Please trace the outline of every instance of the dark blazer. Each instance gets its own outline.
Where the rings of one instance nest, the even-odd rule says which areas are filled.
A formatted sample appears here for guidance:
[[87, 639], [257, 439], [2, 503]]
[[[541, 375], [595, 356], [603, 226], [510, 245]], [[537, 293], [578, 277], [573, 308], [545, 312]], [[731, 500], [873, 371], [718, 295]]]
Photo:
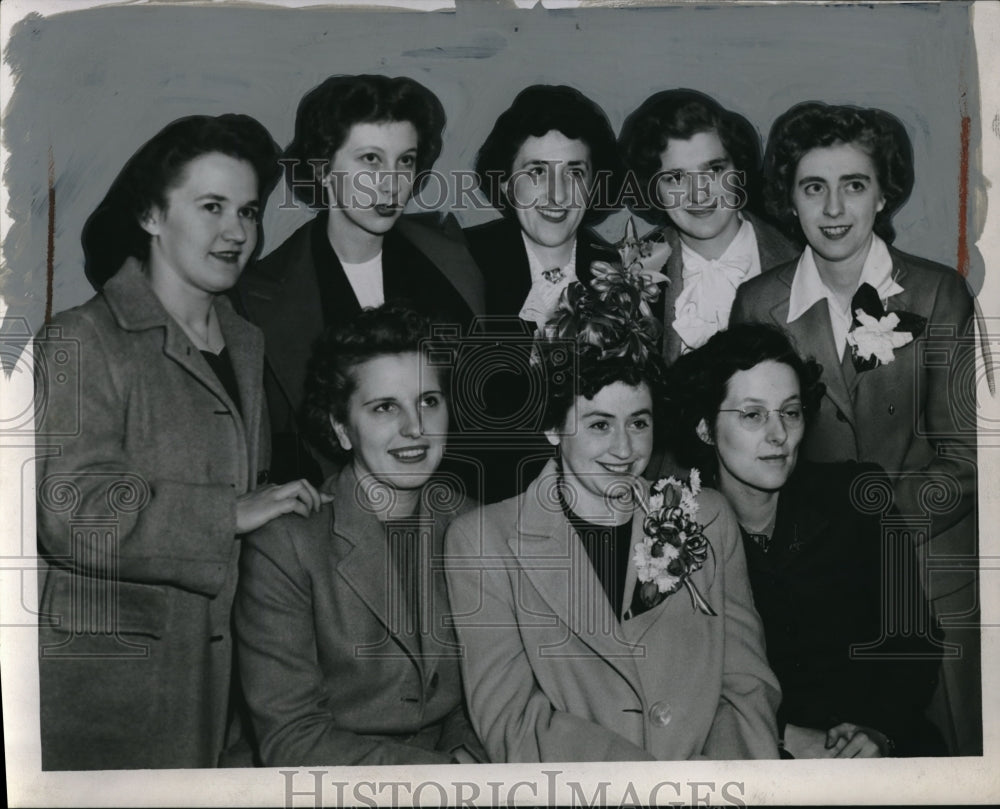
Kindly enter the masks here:
[[[765, 627], [768, 659], [781, 684], [783, 697], [778, 721], [823, 730], [845, 721], [879, 730], [894, 740], [898, 755], [944, 755], [940, 734], [923, 716], [935, 688], [942, 651], [938, 630], [933, 628], [913, 547], [895, 527], [891, 513], [884, 518], [877, 505], [888, 496], [889, 482], [874, 464], [813, 464], [802, 461], [780, 493], [773, 536], [767, 552], [743, 536], [755, 604]], [[875, 508], [865, 513], [858, 505], [866, 502]]]
[[[713, 617], [696, 610], [684, 589], [629, 620], [619, 623], [583, 546], [558, 503], [553, 461], [521, 496], [467, 513], [451, 524], [446, 539], [449, 590], [463, 652], [462, 669], [472, 722], [494, 761], [517, 762], [777, 758], [776, 714], [781, 691], [765, 659], [762, 628], [752, 601], [738, 526], [728, 505], [716, 491], [705, 490], [698, 496], [699, 516], [713, 550], [692, 580], [717, 614]], [[637, 578], [633, 561], [626, 574], [623, 606], [630, 605]], [[632, 545], [641, 541], [643, 521], [638, 513], [633, 519]]]
[[40, 658], [42, 765], [47, 769], [187, 768], [216, 766], [224, 742], [231, 667], [230, 610], [236, 583], [239, 543], [235, 534], [235, 498], [253, 488], [267, 461], [262, 412], [263, 336], [220, 298], [215, 305], [239, 389], [239, 410], [198, 350], [160, 304], [136, 262], [129, 262], [86, 304], [58, 315], [38, 338], [36, 365], [45, 400], [37, 427], [39, 456], [38, 543], [40, 559], [49, 566], [41, 577]]
[[360, 505], [357, 477], [349, 465], [332, 481], [333, 503], [305, 520], [293, 515], [276, 520], [250, 536], [243, 555], [235, 618], [241, 679], [264, 766], [310, 766], [450, 763], [452, 751], [463, 745], [474, 755], [481, 750], [465, 714], [454, 631], [447, 622], [449, 611], [443, 571], [434, 564], [441, 556], [445, 528], [463, 504], [453, 491], [432, 481], [424, 490], [423, 529], [426, 543], [422, 555], [421, 630], [409, 627], [400, 612], [400, 586], [389, 560], [384, 525]]
[[[671, 325], [675, 319], [675, 307], [677, 299], [683, 289], [683, 253], [679, 235], [676, 228], [668, 227], [666, 231], [668, 244], [672, 247], [663, 272], [669, 281], [657, 306], [664, 329], [662, 347], [662, 354], [669, 364], [681, 354], [681, 337]], [[742, 214], [754, 228], [762, 272], [796, 258], [801, 251], [790, 242], [775, 228], [757, 216], [744, 210]]]
[[[531, 278], [528, 256], [517, 220], [506, 217], [468, 228], [463, 231], [469, 250], [483, 274], [485, 294], [485, 314], [496, 317], [516, 318], [531, 288]], [[617, 253], [603, 238], [588, 228], [582, 228], [577, 232], [576, 265], [577, 278], [585, 284], [591, 279], [590, 264], [596, 260], [617, 260]]]
[[[268, 363], [265, 385], [273, 442], [272, 480], [280, 482], [304, 476], [319, 484], [330, 470], [328, 462], [317, 464], [316, 456], [302, 444], [303, 425], [300, 419], [308, 361], [313, 345], [326, 327], [342, 324], [360, 312], [360, 305], [325, 235], [327, 215], [322, 213], [298, 229], [274, 251], [245, 271], [234, 293], [242, 312], [264, 331]], [[383, 280], [386, 300], [404, 299], [424, 313], [465, 328], [473, 315], [483, 312], [482, 278], [458, 234], [452, 236], [423, 224], [424, 218], [403, 216], [383, 240]], [[317, 253], [329, 264], [317, 267]]]
[[[953, 269], [891, 249], [894, 280], [905, 290], [889, 299], [888, 310], [910, 311], [928, 319], [925, 335], [896, 350], [894, 362], [857, 374], [848, 360], [843, 371], [833, 342], [828, 307], [823, 299], [792, 323], [787, 323], [789, 296], [798, 261], [791, 261], [743, 284], [737, 292], [730, 323], [764, 322], [786, 329], [803, 355], [814, 357], [822, 366], [826, 391], [818, 413], [812, 419], [803, 444], [805, 458], [820, 461], [856, 460], [877, 463], [893, 481], [896, 508], [915, 525], [917, 543], [922, 545], [929, 537], [931, 553], [957, 556], [973, 563], [977, 557], [976, 530], [977, 491], [973, 301], [963, 278]], [[930, 578], [929, 592], [932, 600], [970, 584], [975, 574], [967, 571], [936, 572]], [[926, 496], [937, 486], [941, 497]]]

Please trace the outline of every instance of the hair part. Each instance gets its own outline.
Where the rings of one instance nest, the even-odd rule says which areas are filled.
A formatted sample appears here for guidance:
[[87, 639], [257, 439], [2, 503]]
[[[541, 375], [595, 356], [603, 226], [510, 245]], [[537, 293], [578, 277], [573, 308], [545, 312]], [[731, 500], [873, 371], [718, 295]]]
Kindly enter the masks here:
[[912, 144], [904, 126], [900, 120], [884, 110], [810, 101], [797, 104], [776, 119], [769, 134], [764, 164], [765, 183], [764, 193], [767, 210], [790, 236], [800, 240], [803, 234], [795, 213], [792, 199], [798, 165], [805, 154], [814, 149], [843, 144], [855, 145], [871, 157], [885, 205], [876, 215], [873, 231], [888, 243], [892, 243], [896, 234], [890, 220], [911, 194], [914, 181]]
[[282, 158], [286, 180], [295, 197], [313, 209], [327, 208], [329, 201], [323, 179], [330, 161], [348, 138], [351, 128], [359, 124], [409, 122], [417, 132], [418, 142], [415, 172], [418, 178], [414, 193], [422, 186], [420, 175], [430, 169], [440, 154], [446, 118], [444, 108], [437, 96], [422, 84], [407, 77], [390, 77], [379, 75], [338, 75], [330, 77], [305, 95], [298, 106], [293, 139]]
[[[250, 164], [256, 174], [259, 203], [263, 206], [278, 177], [278, 146], [265, 128], [257, 120], [245, 115], [225, 114], [218, 116], [195, 115], [176, 120], [162, 129], [141, 147], [126, 163], [102, 201], [88, 219], [82, 233], [86, 277], [97, 290], [114, 275], [130, 255], [144, 262], [149, 254], [150, 235], [140, 223], [154, 208], [165, 209], [169, 192], [183, 182], [187, 168], [192, 161], [207, 154], [219, 153]], [[262, 243], [261, 232], [258, 224], [258, 251]]]

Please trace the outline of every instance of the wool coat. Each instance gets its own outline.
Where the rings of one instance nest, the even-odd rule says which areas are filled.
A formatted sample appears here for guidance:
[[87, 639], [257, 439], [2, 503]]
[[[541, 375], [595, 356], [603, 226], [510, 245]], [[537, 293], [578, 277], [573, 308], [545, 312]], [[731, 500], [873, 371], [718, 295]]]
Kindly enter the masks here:
[[[739, 529], [730, 508], [715, 490], [701, 491], [698, 516], [712, 549], [705, 564], [691, 579], [717, 615], [697, 611], [683, 587], [649, 610], [619, 623], [585, 550], [557, 500], [556, 463], [552, 461], [522, 496], [476, 510], [455, 520], [446, 537], [446, 565], [457, 634], [463, 647], [462, 668], [472, 722], [493, 761], [520, 762], [777, 758], [776, 714], [780, 698], [779, 683], [766, 662], [762, 625], [753, 604]], [[632, 560], [626, 575], [623, 606], [631, 604], [638, 573]], [[642, 541], [641, 512], [633, 518], [632, 545]]]
[[41, 561], [40, 650], [42, 765], [44, 769], [216, 767], [226, 731], [232, 654], [230, 611], [235, 589], [240, 543], [236, 534], [236, 499], [263, 478], [267, 457], [262, 392], [263, 336], [220, 298], [214, 302], [239, 389], [238, 408], [199, 351], [161, 305], [136, 262], [130, 261], [88, 303], [57, 315], [37, 339], [38, 548]]
[[235, 614], [241, 680], [251, 714], [262, 763], [266, 766], [310, 766], [450, 763], [452, 751], [464, 746], [474, 757], [483, 755], [467, 718], [443, 571], [440, 565], [445, 528], [463, 503], [454, 490], [433, 481], [425, 487], [420, 517], [421, 553], [417, 556], [420, 578], [420, 616], [406, 615], [397, 574], [388, 551], [386, 529], [363, 503], [353, 466], [346, 466], [330, 484], [335, 501], [304, 520], [292, 515], [274, 521], [250, 536], [243, 556]]

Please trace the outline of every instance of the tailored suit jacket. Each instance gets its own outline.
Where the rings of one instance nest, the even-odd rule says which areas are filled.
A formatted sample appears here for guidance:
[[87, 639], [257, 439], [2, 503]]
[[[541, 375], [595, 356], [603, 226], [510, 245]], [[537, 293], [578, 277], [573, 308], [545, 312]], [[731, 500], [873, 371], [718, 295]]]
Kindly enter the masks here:
[[[876, 463], [885, 470], [893, 484], [896, 507], [904, 518], [914, 521], [917, 544], [931, 542], [921, 553], [952, 555], [971, 566], [977, 559], [976, 505], [977, 490], [973, 302], [965, 281], [955, 270], [890, 248], [894, 279], [904, 290], [888, 299], [887, 311], [910, 311], [928, 319], [924, 335], [896, 350], [893, 362], [856, 374], [848, 359], [843, 368], [833, 341], [828, 305], [823, 299], [790, 324], [787, 320], [791, 287], [799, 262], [788, 262], [740, 286], [729, 322], [766, 322], [787, 330], [801, 354], [814, 357], [822, 366], [826, 391], [819, 410], [810, 423], [802, 446], [805, 458], [817, 461], [853, 460]], [[928, 588], [931, 600], [966, 586], [974, 579], [975, 570], [932, 572]]]
[[[472, 721], [492, 760], [511, 762], [777, 758], [776, 713], [781, 689], [766, 661], [762, 626], [754, 608], [739, 531], [732, 512], [719, 493], [705, 489], [697, 499], [712, 551], [692, 580], [717, 614], [711, 617], [696, 610], [683, 588], [649, 610], [619, 623], [581, 542], [563, 513], [556, 494], [556, 465], [552, 461], [522, 496], [470, 512], [452, 523], [446, 538], [448, 581], [459, 639], [463, 646], [462, 669]], [[623, 607], [631, 603], [637, 570], [629, 563]], [[633, 545], [642, 539], [641, 511], [633, 519]]]
[[226, 731], [232, 648], [230, 617], [240, 546], [236, 532], [236, 498], [254, 487], [267, 462], [262, 390], [263, 336], [220, 298], [214, 302], [239, 389], [239, 410], [207, 362], [156, 298], [137, 262], [130, 260], [91, 301], [56, 316], [37, 338], [36, 367], [43, 406], [38, 425], [38, 551], [44, 565], [40, 585], [40, 663], [42, 763], [44, 769], [216, 767]]
[[465, 714], [454, 630], [446, 623], [449, 612], [443, 569], [431, 567], [440, 561], [445, 527], [463, 504], [453, 490], [433, 481], [425, 487], [421, 512], [421, 592], [419, 626], [409, 624], [401, 610], [400, 583], [389, 557], [384, 525], [361, 503], [357, 477], [349, 465], [332, 480], [333, 503], [305, 520], [292, 514], [274, 521], [250, 536], [243, 555], [235, 613], [240, 675], [264, 766], [450, 763], [452, 750], [464, 745], [474, 756], [481, 750]]
[[[317, 268], [314, 256], [314, 242], [325, 235], [327, 215], [323, 212], [296, 231], [274, 251], [245, 270], [234, 292], [239, 309], [264, 332], [267, 356], [265, 386], [274, 446], [273, 480], [281, 482], [307, 475], [318, 485], [326, 477], [300, 439], [303, 428], [300, 419], [308, 361], [315, 342], [327, 327], [343, 324], [360, 312], [360, 305], [335, 253], [329, 248], [331, 267]], [[483, 312], [482, 277], [458, 234], [450, 234], [425, 224], [427, 216], [402, 216], [383, 242], [383, 281], [386, 301], [403, 298], [421, 312], [441, 316], [464, 331], [473, 315]], [[325, 320], [319, 271], [329, 273], [332, 312]], [[327, 474], [333, 469], [328, 462], [322, 464]]]

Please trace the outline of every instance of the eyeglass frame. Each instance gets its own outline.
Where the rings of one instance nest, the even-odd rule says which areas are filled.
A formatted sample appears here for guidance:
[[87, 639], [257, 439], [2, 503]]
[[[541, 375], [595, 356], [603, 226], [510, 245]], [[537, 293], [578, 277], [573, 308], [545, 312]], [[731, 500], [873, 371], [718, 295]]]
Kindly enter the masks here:
[[[756, 426], [748, 425], [742, 417], [739, 422], [741, 427], [749, 432], [758, 432], [770, 422], [770, 413], [777, 413], [782, 426], [787, 430], [791, 427], [795, 428], [804, 427], [805, 417], [803, 405], [799, 403], [795, 405], [786, 405], [781, 408], [768, 409], [760, 405], [749, 405], [742, 408], [720, 408], [717, 412], [735, 412], [744, 416], [749, 412], [764, 413], [765, 419]], [[782, 413], [789, 407], [799, 407], [798, 419], [790, 424], [786, 421], [787, 416]]]

